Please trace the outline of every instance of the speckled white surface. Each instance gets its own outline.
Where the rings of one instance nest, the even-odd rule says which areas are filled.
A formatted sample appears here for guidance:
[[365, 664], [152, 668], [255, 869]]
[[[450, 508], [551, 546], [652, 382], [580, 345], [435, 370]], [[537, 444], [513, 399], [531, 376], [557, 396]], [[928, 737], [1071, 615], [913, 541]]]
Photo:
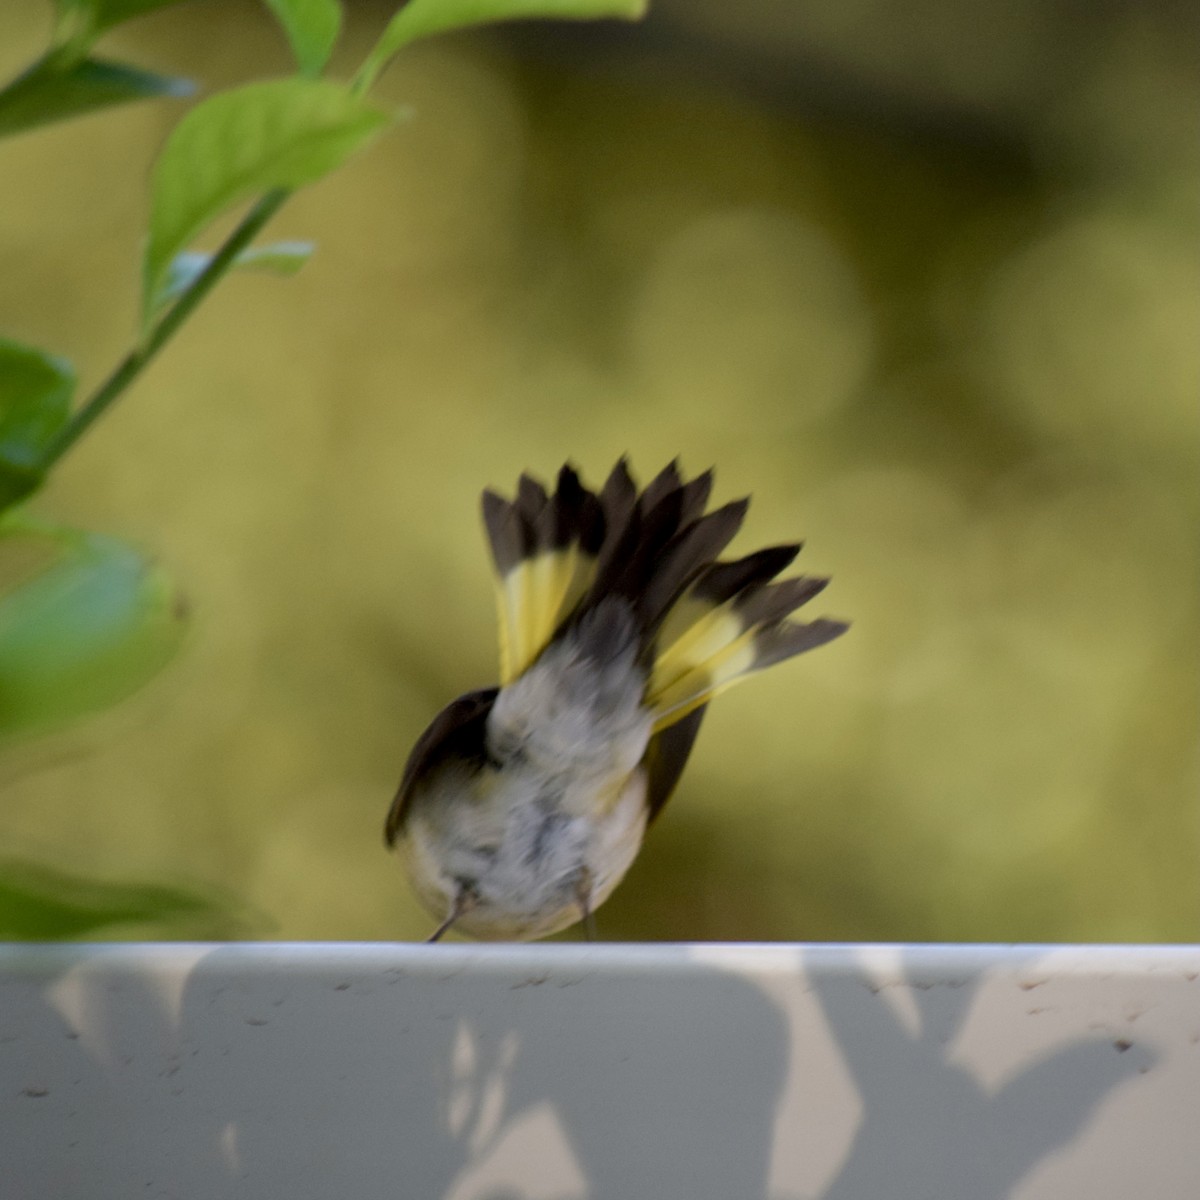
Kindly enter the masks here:
[[27, 1200], [250, 1197], [260, 1200], [753, 1200], [1173, 1200], [1200, 1195], [1200, 947], [441, 945], [11, 946], [0, 951], [0, 1194]]

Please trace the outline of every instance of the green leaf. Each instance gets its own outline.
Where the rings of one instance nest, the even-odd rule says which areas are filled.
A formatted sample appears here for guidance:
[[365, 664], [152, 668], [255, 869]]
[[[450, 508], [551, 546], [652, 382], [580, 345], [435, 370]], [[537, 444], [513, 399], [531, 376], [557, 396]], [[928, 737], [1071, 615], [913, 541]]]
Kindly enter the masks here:
[[40, 465], [44, 448], [67, 421], [76, 379], [72, 366], [64, 360], [27, 346], [0, 338], [0, 511], [37, 489], [45, 475]]
[[646, 11], [648, 0], [410, 0], [391, 20], [360, 72], [356, 84], [360, 91], [364, 91], [392, 56], [404, 46], [415, 40], [466, 27], [517, 19], [556, 19], [583, 20], [609, 17], [633, 20], [641, 18]]
[[228, 896], [202, 889], [159, 884], [106, 881], [85, 877], [21, 859], [0, 858], [0, 938], [7, 940], [59, 940], [81, 938], [110, 927], [128, 925], [149, 926], [158, 938], [185, 936], [207, 940], [244, 936], [254, 922], [245, 906]]
[[128, 65], [91, 58], [65, 63], [51, 54], [39, 61], [0, 92], [0, 137], [12, 135], [43, 124], [77, 116], [102, 108], [135, 100], [163, 96], [179, 97], [191, 94], [194, 89], [190, 81], [157, 75]]
[[165, 574], [133, 547], [108, 536], [41, 527], [10, 515], [0, 527], [0, 583], [6, 583], [0, 596], [0, 735], [43, 729], [104, 708], [132, 693], [167, 663], [182, 641], [186, 621], [180, 596]]
[[178, 4], [182, 0], [55, 0], [59, 29], [59, 41], [68, 40], [76, 44], [89, 44], [109, 28], [153, 11]]
[[143, 295], [144, 323], [149, 321], [171, 261], [216, 217], [253, 194], [275, 189], [294, 189], [324, 176], [379, 133], [392, 118], [340, 85], [321, 80], [286, 79], [251, 84], [207, 99], [192, 109], [174, 129], [153, 169], [150, 231], [144, 262]]
[[339, 0], [264, 0], [283, 27], [302, 74], [313, 77], [318, 76], [326, 65], [336, 42], [342, 21], [342, 11]]
[[[297, 241], [286, 241], [247, 249], [234, 259], [233, 266], [238, 269], [255, 270], [286, 276], [295, 275], [313, 254], [315, 248], [312, 243]], [[202, 252], [184, 252], [177, 255], [170, 263], [155, 303], [155, 313], [175, 300], [195, 282], [212, 261], [213, 255]]]

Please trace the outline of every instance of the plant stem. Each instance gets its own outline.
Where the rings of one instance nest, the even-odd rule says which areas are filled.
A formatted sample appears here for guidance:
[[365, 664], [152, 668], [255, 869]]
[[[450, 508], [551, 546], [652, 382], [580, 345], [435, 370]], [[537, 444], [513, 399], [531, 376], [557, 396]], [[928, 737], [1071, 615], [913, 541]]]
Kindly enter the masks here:
[[153, 327], [148, 336], [121, 361], [110, 375], [72, 416], [68, 422], [46, 446], [43, 453], [39, 469], [46, 471], [69, 449], [90, 426], [134, 381], [185, 321], [291, 194], [288, 189], [274, 189], [261, 197], [225, 241], [202, 272]]

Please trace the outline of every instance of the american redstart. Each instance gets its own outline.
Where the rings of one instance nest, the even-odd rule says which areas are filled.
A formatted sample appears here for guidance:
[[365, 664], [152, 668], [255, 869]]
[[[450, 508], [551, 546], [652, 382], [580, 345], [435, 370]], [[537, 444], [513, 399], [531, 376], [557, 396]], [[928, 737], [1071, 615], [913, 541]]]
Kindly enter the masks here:
[[787, 618], [826, 586], [824, 577], [776, 578], [798, 555], [800, 543], [774, 546], [728, 562], [718, 558], [743, 524], [748, 498], [706, 513], [713, 471], [685, 482], [672, 462], [640, 493], [621, 458], [598, 495], [583, 486], [570, 464], [561, 468], [553, 494], [524, 474], [512, 502], [488, 489], [482, 495], [483, 517], [496, 568], [501, 660], [499, 685], [465, 694], [442, 710], [414, 745], [386, 821], [386, 842], [403, 846], [418, 896], [441, 923], [431, 942], [453, 927], [476, 938], [502, 940], [541, 938], [583, 919], [590, 937], [592, 915], [628, 871], [647, 830], [676, 787], [710, 699], [742, 677], [839, 637], [848, 624], [824, 618], [803, 624]]

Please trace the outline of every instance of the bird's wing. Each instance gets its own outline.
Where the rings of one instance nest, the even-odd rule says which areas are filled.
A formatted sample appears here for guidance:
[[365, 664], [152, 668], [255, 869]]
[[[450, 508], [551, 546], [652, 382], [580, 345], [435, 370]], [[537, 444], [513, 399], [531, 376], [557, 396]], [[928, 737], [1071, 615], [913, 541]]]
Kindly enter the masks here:
[[385, 825], [385, 840], [388, 845], [393, 845], [405, 822], [411, 804], [415, 780], [435, 768], [440, 761], [451, 754], [467, 759], [483, 757], [486, 720], [499, 689], [493, 687], [465, 694], [448, 705], [437, 715], [415, 744], [406, 763], [401, 782], [388, 813]]

